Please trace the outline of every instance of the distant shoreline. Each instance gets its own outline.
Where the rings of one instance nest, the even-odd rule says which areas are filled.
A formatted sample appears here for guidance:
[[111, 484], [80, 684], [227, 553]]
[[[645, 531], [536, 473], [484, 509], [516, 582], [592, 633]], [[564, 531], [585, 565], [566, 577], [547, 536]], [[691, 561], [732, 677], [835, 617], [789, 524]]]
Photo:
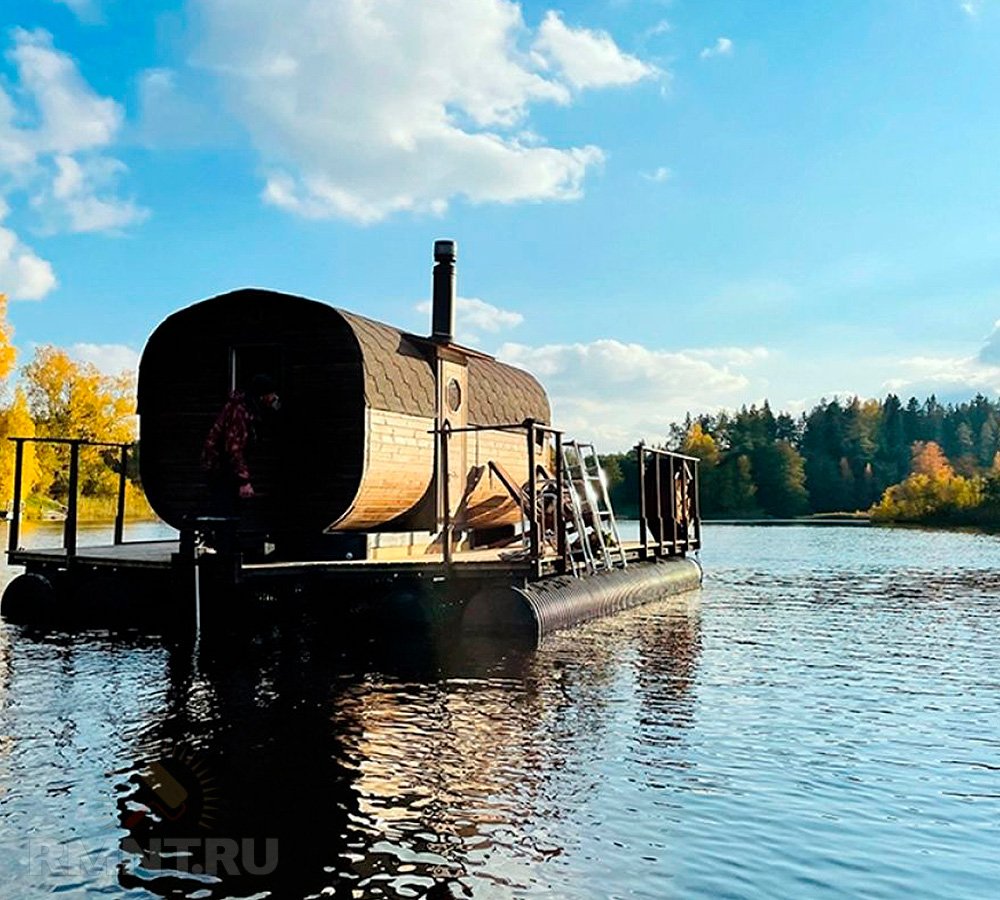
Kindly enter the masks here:
[[[43, 515], [22, 515], [21, 519], [22, 523], [62, 525], [65, 521], [67, 515], [50, 513]], [[112, 515], [88, 516], [78, 516], [78, 525], [98, 525], [113, 524], [116, 517]], [[160, 520], [154, 515], [130, 513], [125, 516], [125, 523], [155, 522]], [[0, 510], [0, 523], [9, 522], [11, 517], [8, 510]]]
[[704, 524], [713, 525], [736, 526], [759, 526], [782, 527], [796, 526], [819, 527], [874, 527], [875, 523], [868, 517], [850, 516], [839, 518], [834, 517], [824, 518], [814, 517], [792, 518], [747, 518], [725, 519], [702, 519]]
[[750, 519], [703, 519], [703, 524], [717, 526], [791, 527], [795, 526], [816, 527], [851, 527], [922, 530], [991, 534], [995, 535], [1000, 533], [1000, 526], [984, 523], [953, 521], [944, 521], [931, 519], [924, 521], [875, 521], [868, 517], [856, 516], [847, 516], [840, 518], [833, 517], [827, 518], [773, 519], [760, 518]]

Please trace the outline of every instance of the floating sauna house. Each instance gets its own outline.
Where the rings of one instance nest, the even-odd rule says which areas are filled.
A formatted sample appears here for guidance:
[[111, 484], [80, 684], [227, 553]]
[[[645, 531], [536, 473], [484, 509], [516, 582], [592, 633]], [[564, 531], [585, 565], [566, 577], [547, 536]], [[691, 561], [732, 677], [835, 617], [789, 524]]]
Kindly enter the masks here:
[[[434, 532], [439, 500], [435, 494], [436, 422], [447, 420], [453, 428], [499, 425], [531, 419], [549, 425], [550, 408], [544, 389], [530, 374], [451, 342], [453, 306], [447, 292], [440, 332], [427, 339], [311, 299], [248, 288], [203, 301], [173, 314], [154, 331], [142, 356], [139, 374], [142, 482], [152, 507], [166, 522], [179, 529], [206, 510], [208, 496], [200, 461], [205, 435], [233, 389], [245, 388], [257, 373], [273, 378], [283, 405], [274, 422], [265, 424], [249, 451], [249, 467], [257, 497], [244, 505], [248, 524], [278, 535], [304, 535], [325, 532]], [[498, 468], [522, 483], [528, 480], [527, 455], [522, 435], [485, 431], [455, 443], [449, 461], [455, 515], [460, 514], [463, 528], [479, 531], [520, 522], [522, 512], [495, 473]]]
[[[438, 584], [470, 576], [472, 587], [457, 604], [479, 626], [496, 619], [561, 625], [698, 583], [695, 564], [669, 566], [700, 546], [695, 459], [637, 448], [641, 541], [627, 546], [618, 531], [596, 454], [552, 429], [550, 404], [542, 386], [527, 372], [455, 343], [455, 243], [436, 243], [431, 335], [415, 335], [322, 302], [268, 290], [241, 289], [193, 304], [171, 315], [152, 332], [141, 359], [138, 389], [141, 481], [154, 511], [182, 534], [180, 544], [160, 549], [123, 543], [120, 514], [114, 546], [100, 550], [77, 550], [73, 461], [70, 466], [70, 511], [62, 554], [22, 549], [16, 517], [10, 534], [10, 561], [25, 565], [35, 580], [12, 591], [45, 593], [44, 581], [71, 584], [81, 564], [124, 574], [139, 569], [208, 566], [197, 547], [226, 531], [226, 566], [210, 561], [233, 584], [270, 577], [399, 582], [400, 577]], [[223, 520], [214, 515], [201, 456], [207, 433], [234, 390], [246, 390], [260, 374], [272, 380], [283, 404], [279, 413], [261, 418], [246, 453], [254, 494]], [[129, 448], [119, 448], [122, 497]], [[66, 436], [75, 460], [85, 442]], [[16, 441], [18, 467], [28, 439]]]

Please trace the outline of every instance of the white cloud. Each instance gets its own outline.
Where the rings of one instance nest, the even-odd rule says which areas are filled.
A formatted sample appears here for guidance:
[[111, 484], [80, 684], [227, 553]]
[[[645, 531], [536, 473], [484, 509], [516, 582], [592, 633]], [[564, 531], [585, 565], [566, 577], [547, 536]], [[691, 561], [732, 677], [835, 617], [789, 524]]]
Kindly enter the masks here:
[[665, 166], [661, 166], [650, 172], [646, 172], [640, 173], [644, 179], [655, 183], [660, 183], [668, 181], [673, 175], [672, 170]]
[[533, 49], [550, 64], [556, 67], [574, 88], [580, 89], [631, 84], [658, 74], [658, 70], [635, 57], [622, 52], [607, 32], [569, 28], [557, 12], [548, 11], [538, 31]]
[[895, 392], [905, 392], [921, 396], [934, 393], [941, 397], [958, 397], [967, 398], [973, 393], [995, 394], [1000, 392], [1000, 366], [985, 364], [976, 357], [917, 356], [899, 360], [895, 368], [903, 374], [885, 381], [884, 387]]
[[662, 19], [649, 28], [644, 33], [645, 38], [654, 37], [669, 33], [673, 30], [671, 23], [667, 19]]
[[744, 403], [752, 386], [748, 372], [769, 356], [765, 348], [709, 348], [676, 351], [660, 350], [603, 338], [589, 343], [557, 344], [533, 347], [508, 342], [499, 351], [500, 358], [534, 372], [549, 392], [559, 426], [582, 439], [593, 438], [605, 449], [623, 449], [640, 438], [663, 439], [671, 422], [681, 419], [688, 411], [699, 412]]
[[[524, 319], [523, 315], [515, 311], [503, 309], [477, 298], [457, 297], [456, 302], [456, 337], [468, 344], [478, 343], [480, 332], [495, 334], [520, 325]], [[431, 301], [423, 301], [416, 306], [417, 311], [426, 315], [431, 314], [432, 306]]]
[[0, 292], [15, 300], [40, 300], [56, 286], [56, 280], [51, 264], [38, 256], [32, 250], [21, 243], [15, 233], [9, 229], [0, 226]]
[[[4, 227], [0, 227], [0, 292], [15, 300], [33, 300], [40, 299], [56, 286], [56, 279], [50, 264], [36, 255], [32, 249], [23, 245], [13, 231]], [[9, 208], [4, 199], [0, 196], [0, 223], [6, 218]]]
[[684, 355], [697, 360], [702, 360], [718, 366], [746, 366], [768, 359], [771, 355], [767, 348], [759, 347], [723, 347], [688, 349], [684, 351]]
[[983, 6], [983, 0], [962, 0], [959, 5], [962, 11], [971, 18], [977, 18], [981, 11]]
[[322, 4], [310, 0], [191, 0], [197, 38], [196, 64], [216, 74], [230, 109], [255, 142], [263, 158], [266, 179], [263, 201], [312, 218], [341, 217], [363, 223], [377, 222], [401, 210], [441, 214], [451, 199], [461, 196], [474, 203], [578, 199], [586, 174], [604, 160], [600, 148], [590, 145], [565, 148], [546, 147], [527, 125], [529, 110], [538, 103], [571, 104], [575, 89], [631, 83], [654, 74], [654, 68], [620, 51], [608, 34], [566, 27], [558, 16], [548, 15], [534, 35], [524, 22], [519, 5], [509, 0], [437, 0], [432, 4], [401, 0], [350, 0]]
[[732, 40], [726, 37], [719, 37], [713, 46], [702, 49], [699, 55], [700, 59], [706, 59], [719, 56], [728, 56], [732, 55], [734, 47]]
[[124, 373], [133, 373], [137, 371], [140, 357], [139, 353], [131, 347], [119, 344], [108, 344], [76, 343], [69, 348], [69, 354], [75, 361], [92, 364], [100, 371], [109, 375], [118, 375]]
[[13, 96], [0, 89], [0, 173], [9, 196], [27, 195], [30, 207], [43, 215], [45, 227], [51, 230], [88, 231], [115, 231], [146, 218], [147, 213], [131, 201], [117, 198], [115, 190], [117, 180], [125, 170], [124, 164], [101, 153], [114, 142], [123, 124], [124, 112], [116, 100], [98, 95], [82, 77], [71, 57], [55, 48], [50, 34], [44, 31], [13, 30], [13, 46], [7, 55], [18, 73]]
[[978, 357], [979, 361], [986, 364], [1000, 365], [1000, 320], [996, 320], [992, 330], [986, 338], [983, 346], [980, 350]]
[[136, 205], [134, 201], [116, 198], [113, 191], [118, 177], [126, 168], [122, 163], [110, 158], [97, 158], [79, 162], [73, 156], [55, 156], [56, 174], [50, 186], [31, 199], [33, 207], [46, 212], [48, 220], [71, 232], [78, 233], [103, 231], [114, 232], [145, 220], [149, 211]]
[[22, 130], [17, 134], [37, 153], [57, 153], [68, 154], [106, 146], [111, 143], [123, 120], [123, 109], [113, 99], [101, 97], [85, 82], [72, 59], [54, 48], [51, 35], [43, 30], [14, 29], [14, 46], [8, 55], [17, 67], [21, 89], [29, 95], [38, 112], [35, 128]]
[[885, 381], [884, 387], [893, 391], [902, 391], [922, 396], [935, 392], [939, 397], [967, 399], [974, 391], [994, 396], [1000, 392], [1000, 319], [984, 342], [978, 353], [966, 356], [954, 356], [918, 355], [896, 361], [892, 369], [900, 374]]
[[184, 73], [169, 68], [153, 68], [141, 72], [137, 79], [138, 108], [137, 121], [132, 134], [137, 141], [146, 146], [162, 148], [167, 147], [212, 145], [231, 138], [231, 129], [226, 121], [204, 96], [198, 96], [198, 91], [204, 94], [204, 82], [188, 85]]

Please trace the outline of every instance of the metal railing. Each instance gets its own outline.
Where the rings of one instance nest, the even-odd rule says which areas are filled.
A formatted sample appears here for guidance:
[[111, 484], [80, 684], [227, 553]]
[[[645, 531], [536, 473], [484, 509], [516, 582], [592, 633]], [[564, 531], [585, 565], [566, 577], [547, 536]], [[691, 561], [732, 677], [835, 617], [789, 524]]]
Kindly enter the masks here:
[[647, 446], [640, 442], [636, 447], [639, 482], [639, 511], [641, 551], [643, 558], [678, 555], [701, 548], [701, 524], [698, 479], [700, 459], [695, 457]]
[[[451, 508], [449, 469], [449, 445], [453, 435], [484, 432], [523, 432], [525, 436], [529, 477], [526, 486], [526, 496], [511, 496], [520, 507], [528, 529], [527, 542], [532, 575], [540, 578], [543, 570], [546, 506], [554, 506], [552, 522], [556, 543], [556, 554], [554, 560], [560, 573], [569, 571], [571, 566], [566, 538], [566, 510], [562, 499], [565, 487], [562, 447], [563, 432], [531, 419], [519, 423], [479, 426], [452, 427], [447, 420], [434, 432], [438, 437], [438, 463], [436, 476], [440, 491], [441, 509], [439, 517], [442, 531], [443, 557], [446, 565], [451, 565], [453, 560], [453, 541], [456, 524]], [[551, 477], [538, 461], [539, 435], [554, 437], [555, 472]], [[540, 502], [539, 474], [543, 474], [542, 483], [552, 482], [554, 488], [556, 503]], [[513, 485], [509, 490], [522, 494], [522, 485]]]
[[114, 545], [124, 544], [124, 531], [127, 473], [129, 454], [132, 444], [102, 442], [84, 439], [64, 438], [10, 437], [9, 440], [15, 444], [15, 461], [12, 509], [9, 514], [8, 553], [16, 552], [19, 548], [20, 535], [24, 457], [24, 448], [27, 443], [69, 446], [70, 455], [68, 477], [66, 512], [63, 535], [63, 545], [68, 559], [76, 555], [79, 495], [80, 451], [82, 447], [95, 447], [118, 451], [118, 475], [116, 512], [114, 522]]
[[[568, 488], [562, 431], [529, 419], [519, 423], [453, 427], [446, 421], [435, 433], [438, 439], [437, 468], [436, 475], [440, 501], [438, 521], [441, 530], [443, 559], [447, 566], [453, 563], [455, 529], [461, 525], [453, 514], [449, 470], [449, 446], [454, 435], [494, 431], [519, 432], [525, 434], [528, 477], [526, 484], [507, 484], [508, 479], [502, 479], [510, 496], [521, 508], [526, 530], [524, 535], [532, 577], [541, 578], [546, 561], [551, 562], [558, 573], [577, 573], [567, 529], [574, 522], [567, 496]], [[640, 559], [681, 555], [701, 547], [701, 525], [698, 486], [698, 458], [648, 446], [640, 443], [636, 448], [639, 476]], [[551, 436], [555, 471], [550, 474], [538, 459], [539, 448], [546, 445], [538, 436]], [[555, 554], [547, 555], [544, 548], [551, 533], [555, 539]], [[580, 533], [578, 551], [589, 537]], [[600, 522], [594, 522], [592, 528], [601, 528]]]

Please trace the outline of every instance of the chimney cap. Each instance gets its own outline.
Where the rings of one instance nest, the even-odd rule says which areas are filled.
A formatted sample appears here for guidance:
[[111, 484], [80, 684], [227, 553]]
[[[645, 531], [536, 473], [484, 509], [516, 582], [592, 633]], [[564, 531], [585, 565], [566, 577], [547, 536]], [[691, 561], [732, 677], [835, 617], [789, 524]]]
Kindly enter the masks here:
[[449, 239], [443, 239], [434, 241], [434, 256], [435, 260], [449, 260], [454, 261], [457, 256], [457, 242]]

